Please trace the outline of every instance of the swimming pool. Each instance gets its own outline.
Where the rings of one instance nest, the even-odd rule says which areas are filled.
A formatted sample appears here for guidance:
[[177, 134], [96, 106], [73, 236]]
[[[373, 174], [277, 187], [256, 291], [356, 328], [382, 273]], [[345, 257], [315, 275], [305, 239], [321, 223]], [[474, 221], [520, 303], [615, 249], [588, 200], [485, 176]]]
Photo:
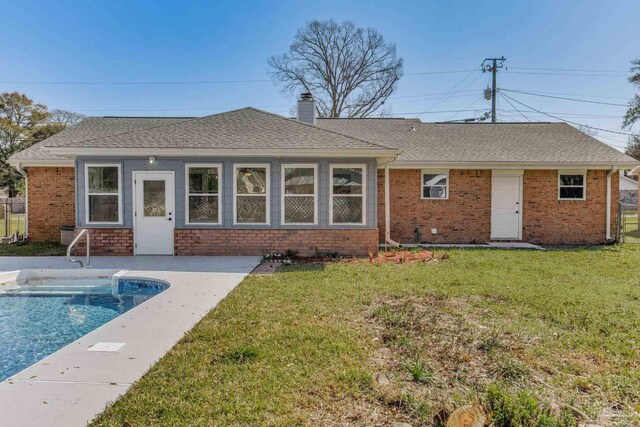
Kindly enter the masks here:
[[135, 279], [121, 279], [112, 284], [110, 278], [80, 280], [66, 279], [52, 279], [29, 282], [0, 292], [0, 381], [13, 375], [165, 290], [168, 285], [158, 281]]

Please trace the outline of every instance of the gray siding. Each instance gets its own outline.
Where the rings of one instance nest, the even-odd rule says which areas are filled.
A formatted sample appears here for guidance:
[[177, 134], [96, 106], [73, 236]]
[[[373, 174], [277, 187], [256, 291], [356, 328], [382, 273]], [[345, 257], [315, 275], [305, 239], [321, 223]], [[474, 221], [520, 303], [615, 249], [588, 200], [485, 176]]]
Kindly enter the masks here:
[[[150, 164], [146, 158], [119, 159], [113, 158], [84, 158], [76, 161], [76, 205], [77, 225], [83, 227], [92, 225], [86, 225], [85, 194], [85, 164], [121, 164], [123, 178], [123, 225], [95, 225], [100, 228], [113, 227], [133, 228], [133, 171], [173, 171], [175, 175], [175, 224], [176, 228], [310, 228], [329, 228], [329, 187], [330, 183], [329, 164], [363, 163], [367, 164], [366, 225], [360, 226], [345, 226], [335, 225], [330, 228], [377, 228], [377, 165], [374, 159], [323, 160], [313, 161], [309, 159], [244, 158], [228, 159], [201, 158], [183, 159], [166, 159], [158, 158], [154, 164]], [[281, 167], [282, 163], [314, 163], [318, 165], [318, 225], [300, 226], [282, 226], [281, 221]], [[269, 163], [271, 168], [270, 187], [270, 225], [233, 225], [233, 167], [234, 163]], [[189, 163], [222, 163], [222, 225], [185, 225], [185, 166]]]

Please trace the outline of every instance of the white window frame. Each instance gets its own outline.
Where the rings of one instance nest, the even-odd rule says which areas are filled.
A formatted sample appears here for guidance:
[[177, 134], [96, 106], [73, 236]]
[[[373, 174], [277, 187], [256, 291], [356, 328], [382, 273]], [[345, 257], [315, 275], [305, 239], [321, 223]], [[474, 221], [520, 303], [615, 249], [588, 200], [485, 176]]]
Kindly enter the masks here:
[[[558, 170], [557, 183], [557, 194], [558, 200], [563, 201], [586, 201], [587, 197], [587, 170]], [[583, 186], [569, 186], [565, 185], [561, 186], [561, 175], [583, 175]], [[583, 198], [565, 198], [561, 197], [560, 191], [561, 187], [576, 188], [583, 187]]]
[[[281, 166], [281, 225], [289, 226], [302, 225], [318, 225], [318, 167], [318, 163], [283, 163]], [[285, 197], [308, 197], [312, 195], [314, 199], [314, 219], [312, 223], [300, 223], [286, 222], [285, 201]], [[297, 168], [306, 169], [313, 168], [314, 184], [314, 194], [286, 194], [285, 181], [285, 168], [295, 169]]]
[[[367, 192], [368, 188], [367, 183], [367, 163], [361, 163], [345, 164], [337, 163], [331, 163], [329, 169], [329, 224], [339, 226], [362, 226], [367, 224]], [[350, 195], [340, 194], [336, 196], [358, 197], [362, 196], [362, 222], [358, 223], [334, 223], [333, 218], [333, 202], [334, 198], [333, 187], [333, 172], [336, 168], [340, 169], [345, 168], [362, 168], [362, 195]]]
[[[420, 188], [420, 195], [422, 200], [449, 200], [450, 181], [449, 170], [437, 169], [422, 169], [420, 176], [421, 183]], [[424, 189], [426, 186], [424, 183], [424, 174], [437, 175], [446, 175], [445, 196], [441, 198], [433, 197], [424, 197]]]
[[[90, 225], [123, 225], [123, 186], [122, 165], [119, 163], [85, 163], [84, 167], [85, 203], [85, 224]], [[118, 172], [118, 220], [114, 222], [90, 222], [90, 214], [89, 197], [92, 195], [109, 195], [113, 196], [116, 193], [89, 193], [89, 176], [88, 169], [94, 167], [116, 167]]]
[[[232, 177], [233, 181], [233, 221], [234, 225], [244, 226], [257, 225], [267, 226], [271, 224], [270, 218], [271, 192], [271, 167], [270, 163], [238, 163], [233, 165]], [[259, 194], [245, 194], [239, 195], [237, 192], [237, 170], [240, 168], [266, 168], [266, 191], [265, 195]], [[238, 196], [262, 197], [266, 197], [266, 214], [264, 223], [238, 223], [237, 218], [237, 200]]]
[[[221, 163], [187, 163], [185, 166], [185, 225], [222, 225], [223, 209], [222, 187], [223, 177], [223, 167]], [[217, 192], [218, 202], [218, 222], [197, 222], [193, 223], [189, 221], [189, 200], [190, 196], [204, 196], [204, 197], [217, 195], [215, 194], [201, 193], [189, 193], [189, 168], [217, 168], [218, 172], [218, 194]]]

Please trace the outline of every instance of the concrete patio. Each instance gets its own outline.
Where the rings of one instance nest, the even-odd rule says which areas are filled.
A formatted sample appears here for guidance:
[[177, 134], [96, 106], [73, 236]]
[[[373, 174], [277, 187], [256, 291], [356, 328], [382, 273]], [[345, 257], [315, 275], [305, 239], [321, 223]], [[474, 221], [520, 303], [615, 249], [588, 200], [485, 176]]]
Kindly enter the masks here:
[[[20, 426], [46, 425], [51, 426], [84, 426], [120, 395], [124, 394], [133, 382], [137, 380], [207, 313], [219, 303], [260, 261], [258, 257], [98, 257], [92, 258], [92, 268], [82, 270], [62, 257], [0, 257], [0, 272], [20, 270], [36, 270], [45, 278], [48, 270], [72, 269], [80, 278], [94, 270], [127, 270], [123, 277], [141, 277], [161, 280], [171, 284], [169, 289], [84, 336], [8, 379], [0, 383], [0, 411], [3, 425]], [[97, 344], [117, 347], [116, 351], [97, 351]]]

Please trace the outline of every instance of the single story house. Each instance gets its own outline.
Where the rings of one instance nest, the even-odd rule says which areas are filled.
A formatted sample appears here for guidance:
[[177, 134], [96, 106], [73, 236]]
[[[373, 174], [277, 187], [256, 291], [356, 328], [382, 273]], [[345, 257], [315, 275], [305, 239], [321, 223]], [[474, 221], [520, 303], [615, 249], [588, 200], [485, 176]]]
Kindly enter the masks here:
[[27, 178], [28, 218], [27, 234], [31, 241], [59, 240], [59, 227], [69, 225], [90, 230], [93, 254], [259, 255], [290, 250], [306, 255], [331, 253], [363, 256], [377, 252], [380, 243], [482, 243], [490, 241], [518, 241], [545, 244], [601, 244], [615, 239], [620, 170], [637, 166], [639, 162], [563, 123], [424, 123], [417, 119], [387, 118], [353, 119], [317, 119], [312, 98], [304, 95], [298, 102], [297, 120], [250, 108], [201, 117], [91, 117], [11, 157], [10, 162]]

